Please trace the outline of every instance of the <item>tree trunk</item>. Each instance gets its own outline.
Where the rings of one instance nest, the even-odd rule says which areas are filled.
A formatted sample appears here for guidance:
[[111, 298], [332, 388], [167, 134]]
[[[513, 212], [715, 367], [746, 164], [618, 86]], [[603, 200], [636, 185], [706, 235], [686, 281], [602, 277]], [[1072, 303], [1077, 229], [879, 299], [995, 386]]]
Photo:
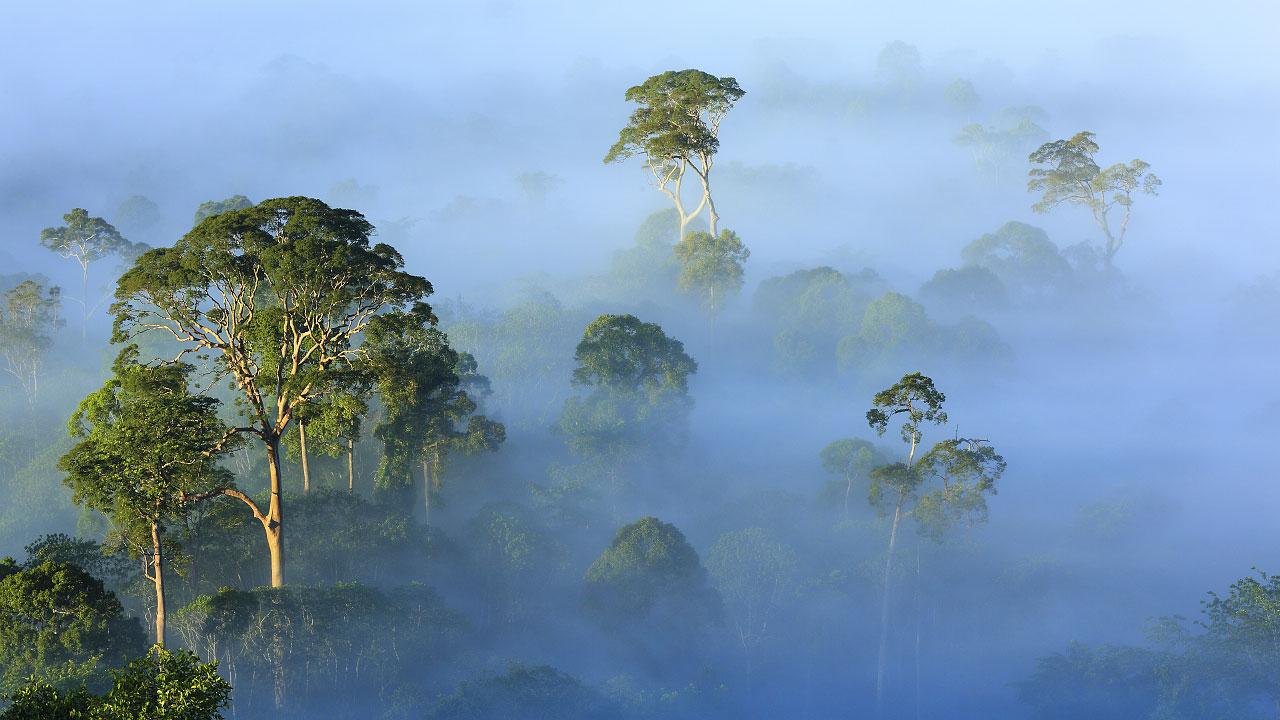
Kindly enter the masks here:
[[885, 566], [883, 581], [881, 623], [877, 664], [876, 681], [876, 718], [883, 718], [883, 695], [887, 656], [887, 643], [891, 601], [890, 588], [893, 559], [896, 548], [897, 536], [902, 514], [903, 498], [900, 497], [894, 515]]
[[844, 515], [846, 521], [849, 517], [849, 511], [851, 492], [853, 484], [853, 475], [850, 473], [846, 473], [847, 482], [846, 489], [844, 496]]
[[914, 671], [914, 701], [915, 719], [919, 720], [921, 713], [920, 701], [921, 691], [921, 643], [922, 635], [921, 630], [922, 616], [921, 612], [920, 571], [920, 553], [919, 542], [917, 538], [916, 549], [915, 580], [915, 591], [914, 595], [915, 605]]
[[348, 489], [349, 493], [354, 493], [354, 440], [348, 437], [347, 470], [348, 468]]
[[303, 480], [303, 494], [309, 493], [310, 487], [309, 464], [306, 440], [305, 422], [300, 419], [298, 423], [299, 435], [300, 461]]
[[87, 338], [87, 324], [89, 311], [88, 300], [87, 281], [88, 263], [82, 262], [82, 342]]
[[163, 647], [166, 643], [166, 608], [164, 578], [164, 559], [158, 523], [151, 522], [152, 550], [153, 556], [152, 565], [153, 579], [156, 598], [155, 623], [155, 643]]
[[271, 437], [267, 442], [269, 475], [270, 481], [270, 501], [268, 511], [262, 521], [270, 554], [271, 568], [271, 584], [275, 589], [284, 586], [284, 545], [282, 527], [282, 483], [279, 453], [279, 437]]
[[432, 474], [429, 467], [430, 462], [425, 454], [422, 460], [422, 469], [424, 481], [424, 509], [425, 513], [424, 520], [424, 524], [429, 526], [430, 520], [431, 501], [430, 500], [432, 480]]
[[705, 190], [709, 221], [709, 231], [713, 239], [718, 237], [717, 229], [719, 217], [715, 208], [708, 186]]

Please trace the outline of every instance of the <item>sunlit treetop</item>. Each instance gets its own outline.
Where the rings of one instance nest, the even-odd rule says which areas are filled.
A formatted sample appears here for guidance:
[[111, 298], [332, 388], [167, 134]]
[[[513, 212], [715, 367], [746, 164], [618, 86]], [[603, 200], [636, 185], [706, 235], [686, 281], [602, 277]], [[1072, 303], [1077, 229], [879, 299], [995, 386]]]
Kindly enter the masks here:
[[889, 423], [897, 415], [906, 415], [901, 429], [902, 439], [907, 442], [918, 442], [922, 432], [921, 425], [926, 422], [941, 425], [947, 423], [947, 413], [941, 408], [947, 397], [934, 386], [932, 379], [916, 371], [905, 376], [891, 387], [877, 393], [873, 399], [873, 407], [866, 415], [869, 425], [879, 434], [883, 435]]
[[91, 217], [85, 209], [75, 208], [62, 217], [66, 225], [46, 228], [40, 234], [40, 244], [64, 257], [75, 260], [83, 268], [104, 257], [129, 254], [134, 244], [123, 237], [116, 228], [101, 217]]
[[628, 88], [624, 97], [638, 106], [603, 160], [608, 164], [640, 154], [652, 160], [665, 161], [687, 160], [699, 154], [713, 155], [719, 148], [718, 131], [721, 120], [745, 93], [733, 77], [720, 78], [695, 68], [679, 71], [669, 71], [650, 77], [643, 84]]
[[578, 365], [573, 372], [573, 384], [596, 386], [613, 391], [631, 392], [643, 390], [652, 393], [675, 391], [682, 394], [687, 392], [688, 376], [697, 371], [697, 363], [687, 355], [681, 342], [667, 336], [658, 324], [643, 322], [631, 315], [606, 315], [599, 316], [587, 327], [574, 355]]

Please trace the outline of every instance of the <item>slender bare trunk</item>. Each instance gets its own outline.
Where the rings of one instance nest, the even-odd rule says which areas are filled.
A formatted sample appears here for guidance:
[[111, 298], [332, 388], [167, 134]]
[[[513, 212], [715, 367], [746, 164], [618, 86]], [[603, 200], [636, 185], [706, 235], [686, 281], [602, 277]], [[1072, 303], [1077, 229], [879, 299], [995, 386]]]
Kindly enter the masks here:
[[87, 280], [88, 264], [82, 262], [82, 342], [87, 338], [87, 326], [89, 311], [88, 301]]
[[166, 608], [164, 578], [164, 562], [162, 546], [158, 523], [152, 522], [151, 527], [152, 549], [153, 558], [152, 563], [152, 577], [154, 585], [156, 598], [155, 623], [155, 643], [163, 647], [166, 643]]
[[349, 493], [354, 493], [354, 440], [348, 437], [347, 467], [348, 471], [348, 489]]
[[279, 437], [271, 437], [267, 442], [269, 476], [270, 482], [270, 500], [267, 514], [262, 520], [271, 560], [271, 584], [275, 589], [284, 586], [284, 545], [282, 529], [282, 481], [279, 454]]
[[300, 460], [303, 479], [303, 494], [309, 493], [310, 487], [309, 462], [306, 441], [305, 421], [299, 420], [298, 424], [299, 434]]
[[844, 495], [844, 516], [847, 521], [849, 514], [851, 492], [853, 485], [853, 475], [850, 473], [846, 473], [847, 482], [846, 487], [846, 491]]
[[422, 461], [422, 469], [424, 481], [424, 510], [425, 514], [424, 521], [424, 525], [429, 525], [430, 521], [432, 474], [429, 467], [430, 463], [428, 457], [424, 455]]
[[902, 507], [904, 498], [900, 498], [895, 510], [884, 571], [882, 596], [881, 621], [876, 678], [876, 718], [883, 718], [883, 694], [887, 660], [887, 646], [891, 601], [891, 576], [899, 526], [902, 515]]
[[914, 707], [916, 720], [920, 719], [921, 673], [921, 625], [922, 621], [921, 610], [920, 574], [920, 548], [917, 540], [916, 551], [915, 582], [915, 591], [914, 595], [915, 605], [915, 630], [914, 653]]

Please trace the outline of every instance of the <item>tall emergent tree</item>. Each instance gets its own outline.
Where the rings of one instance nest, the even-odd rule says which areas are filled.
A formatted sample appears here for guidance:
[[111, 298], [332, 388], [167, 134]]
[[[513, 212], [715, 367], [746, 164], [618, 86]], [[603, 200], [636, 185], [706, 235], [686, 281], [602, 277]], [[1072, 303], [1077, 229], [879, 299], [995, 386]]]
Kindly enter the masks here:
[[[696, 69], [660, 73], [625, 91], [625, 99], [638, 105], [604, 159], [605, 163], [619, 162], [636, 155], [642, 156], [654, 185], [672, 201], [679, 215], [679, 231], [682, 239], [686, 226], [705, 208], [708, 212], [709, 232], [712, 237], [718, 236], [718, 216], [712, 196], [710, 178], [719, 144], [718, 135], [721, 121], [745, 93], [733, 77], [718, 77]], [[686, 210], [681, 193], [684, 174], [693, 170], [701, 185], [702, 196], [692, 212]]]
[[470, 394], [487, 391], [489, 381], [478, 374], [474, 357], [451, 349], [447, 336], [426, 319], [404, 316], [399, 318], [381, 317], [370, 326], [367, 346], [371, 371], [386, 413], [374, 433], [384, 443], [385, 452], [378, 470], [378, 484], [384, 488], [411, 486], [413, 465], [420, 465], [423, 477], [424, 507], [429, 516], [431, 497], [441, 484], [441, 469], [444, 458], [455, 451], [467, 454], [495, 450], [505, 439], [505, 426], [476, 413], [478, 406]]
[[88, 282], [89, 268], [92, 263], [113, 255], [128, 256], [141, 248], [123, 237], [116, 228], [101, 217], [90, 217], [85, 209], [76, 208], [63, 216], [65, 226], [44, 228], [40, 235], [41, 245], [57, 253], [62, 257], [74, 260], [82, 268], [82, 294], [78, 301], [82, 306], [82, 336], [87, 330], [88, 315], [95, 305], [91, 305], [88, 296]]
[[60, 290], [57, 286], [47, 288], [34, 280], [26, 280], [0, 295], [0, 355], [5, 361], [4, 370], [15, 378], [26, 395], [29, 405], [33, 405], [39, 390], [39, 383], [45, 358], [52, 344], [52, 333], [63, 324], [59, 316], [60, 302]]
[[704, 306], [714, 316], [723, 308], [727, 294], [739, 291], [743, 284], [743, 264], [751, 253], [735, 232], [725, 229], [716, 236], [701, 231], [685, 234], [673, 250], [682, 265], [678, 283], [681, 290], [701, 295]]
[[917, 520], [923, 532], [938, 537], [952, 518], [986, 519], [986, 495], [995, 493], [995, 483], [1005, 470], [1005, 460], [982, 440], [956, 437], [938, 442], [926, 453], [919, 453], [926, 424], [943, 425], [949, 420], [942, 406], [947, 397], [935, 387], [931, 378], [917, 372], [904, 375], [900, 381], [875, 395], [866, 416], [868, 424], [882, 436], [890, 423], [901, 415], [900, 436], [908, 447], [905, 461], [875, 468], [870, 475], [869, 501], [882, 510], [892, 509], [892, 519], [883, 579], [881, 623], [876, 682], [876, 713], [881, 715], [887, 654], [888, 629], [892, 603], [891, 584], [893, 565], [901, 519], [910, 516]]
[[239, 396], [243, 425], [231, 428], [231, 433], [256, 436], [265, 450], [268, 469], [269, 499], [265, 508], [244, 492], [228, 487], [223, 493], [242, 500], [263, 526], [270, 555], [273, 587], [284, 584], [284, 547], [280, 440], [302, 408], [333, 387], [334, 378], [363, 365], [366, 357], [359, 343], [373, 319], [404, 314], [432, 317], [424, 299], [433, 290], [427, 279], [404, 272], [400, 253], [386, 244], [369, 245], [373, 227], [355, 210], [335, 209], [308, 197], [270, 199], [255, 206], [206, 218], [172, 247], [147, 251], [117, 282], [114, 341], [126, 342], [143, 332], [158, 332], [180, 346], [173, 363], [188, 355], [207, 356], [215, 371], [230, 379]]
[[[1117, 163], [1104, 169], [1097, 164], [1094, 157], [1099, 150], [1094, 133], [1083, 131], [1065, 140], [1058, 140], [1044, 144], [1029, 156], [1030, 163], [1044, 167], [1033, 167], [1029, 172], [1028, 191], [1042, 193], [1041, 199], [1032, 206], [1036, 212], [1044, 213], [1063, 203], [1083, 206], [1089, 208], [1105, 239], [1103, 253], [1106, 269], [1112, 269], [1114, 256], [1122, 247], [1130, 218], [1134, 193], [1139, 192], [1154, 195], [1163, 182], [1148, 170], [1151, 165], [1137, 158], [1127, 163]], [[1120, 207], [1121, 216], [1117, 227], [1112, 228], [1110, 212]]]
[[69, 432], [80, 441], [58, 461], [75, 501], [106, 514], [132, 554], [142, 557], [155, 593], [155, 644], [166, 644], [165, 539], [166, 527], [181, 520], [191, 505], [234, 486], [231, 474], [217, 465], [218, 454], [234, 439], [217, 416], [218, 400], [189, 392], [190, 365], [179, 363], [150, 366], [139, 363], [137, 347], [129, 346], [118, 355], [111, 377], [102, 388], [84, 399], [69, 422]]

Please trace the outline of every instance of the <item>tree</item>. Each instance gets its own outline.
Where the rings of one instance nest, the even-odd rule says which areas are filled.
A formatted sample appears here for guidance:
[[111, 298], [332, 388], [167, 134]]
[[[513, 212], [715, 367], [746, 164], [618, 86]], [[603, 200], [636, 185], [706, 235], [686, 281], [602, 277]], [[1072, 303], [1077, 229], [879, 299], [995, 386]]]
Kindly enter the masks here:
[[[917, 372], [904, 375], [900, 381], [875, 395], [866, 416], [869, 426], [882, 436], [894, 418], [901, 417], [900, 436], [908, 448], [905, 462], [881, 466], [870, 473], [869, 501], [880, 509], [892, 508], [892, 520], [883, 576], [881, 622], [876, 683], [877, 715], [882, 712], [889, 621], [891, 610], [891, 579], [900, 523], [905, 516], [914, 516], [924, 530], [937, 539], [952, 517], [986, 518], [985, 496], [995, 492], [995, 483], [1005, 470], [1005, 460], [982, 440], [957, 438], [941, 441], [917, 459], [926, 424], [943, 425], [949, 421], [943, 406], [946, 396], [936, 388], [931, 378]], [[925, 486], [931, 480], [937, 481], [935, 486]]]
[[574, 678], [545, 665], [529, 667], [517, 664], [510, 667], [505, 674], [465, 681], [451, 694], [441, 699], [427, 716], [431, 720], [480, 720], [488, 718], [518, 718], [530, 720], [603, 720], [618, 717], [618, 709], [612, 707], [597, 693]]
[[[718, 217], [711, 191], [710, 178], [719, 144], [718, 135], [721, 121], [745, 93], [733, 77], [717, 77], [698, 69], [663, 72], [626, 91], [625, 99], [638, 105], [604, 159], [605, 163], [619, 162], [636, 155], [642, 156], [654, 185], [671, 200], [679, 215], [679, 237], [683, 238], [686, 226], [705, 208], [708, 213], [709, 234], [716, 238]], [[697, 176], [703, 189], [701, 199], [692, 211], [686, 211], [681, 193], [684, 174], [690, 170]]]
[[602, 474], [613, 494], [621, 489], [621, 476], [646, 452], [669, 453], [679, 448], [684, 439], [686, 418], [693, 403], [688, 395], [688, 377], [697, 371], [697, 363], [685, 353], [683, 343], [667, 336], [658, 324], [642, 322], [634, 316], [603, 314], [587, 326], [574, 354], [576, 365], [571, 378], [575, 386], [590, 389], [588, 393], [567, 398], [557, 426], [567, 437], [570, 452], [586, 465], [594, 477]]
[[138, 349], [130, 345], [120, 353], [113, 367], [113, 376], [102, 388], [84, 399], [69, 422], [69, 432], [80, 441], [58, 462], [67, 475], [64, 481], [73, 491], [73, 501], [106, 514], [132, 554], [142, 557], [155, 593], [155, 644], [166, 644], [165, 531], [171, 525], [181, 521], [192, 503], [212, 497], [235, 485], [230, 472], [218, 466], [218, 453], [227, 448], [225, 427], [217, 415], [218, 400], [189, 392], [190, 365], [178, 363], [152, 367], [138, 363]]
[[505, 426], [476, 413], [478, 406], [470, 394], [488, 392], [488, 380], [478, 373], [476, 361], [471, 355], [453, 350], [445, 333], [412, 317], [402, 319], [380, 318], [371, 325], [367, 347], [371, 370], [386, 414], [374, 432], [384, 445], [384, 455], [378, 470], [378, 483], [384, 488], [410, 486], [414, 464], [422, 466], [424, 507], [429, 516], [431, 496], [439, 488], [442, 460], [453, 451], [468, 454], [495, 450], [505, 439]]
[[743, 264], [751, 253], [735, 232], [725, 229], [717, 237], [701, 231], [686, 234], [675, 247], [675, 253], [682, 266], [678, 281], [681, 291], [703, 295], [703, 304], [714, 317], [723, 308], [726, 294], [739, 291], [743, 283]]
[[983, 265], [972, 265], [967, 267], [942, 269], [937, 271], [932, 278], [921, 286], [919, 294], [922, 299], [931, 301], [931, 305], [956, 313], [968, 314], [973, 312], [1005, 308], [1008, 299], [1005, 286], [998, 275]]
[[614, 253], [609, 273], [603, 280], [602, 294], [621, 299], [631, 304], [642, 302], [656, 302], [667, 299], [677, 286], [680, 269], [680, 263], [674, 252], [673, 240], [680, 237], [678, 212], [671, 207], [649, 214], [636, 230], [633, 246]]
[[986, 233], [971, 242], [962, 249], [961, 256], [967, 266], [985, 268], [995, 274], [1005, 286], [1015, 289], [1020, 294], [1036, 296], [1048, 295], [1061, 290], [1069, 281], [1073, 269], [1043, 229], [1024, 223], [1010, 220], [992, 233]]
[[920, 82], [923, 75], [921, 57], [918, 49], [914, 46], [901, 41], [895, 41], [886, 45], [877, 56], [877, 75], [897, 92], [904, 104], [909, 102]]
[[367, 378], [355, 373], [345, 373], [338, 377], [334, 392], [317, 394], [316, 399], [303, 408], [293, 432], [287, 433], [282, 439], [290, 456], [299, 458], [303, 480], [303, 494], [311, 490], [310, 463], [311, 452], [317, 452], [330, 458], [346, 454], [348, 492], [354, 492], [355, 477], [354, 462], [355, 443], [359, 440], [363, 418], [368, 412], [367, 394], [370, 382]]
[[829, 376], [834, 375], [837, 342], [842, 337], [858, 331], [860, 321], [869, 302], [880, 292], [883, 282], [874, 271], [867, 269], [859, 273], [845, 274], [830, 267], [823, 266], [766, 279], [758, 285], [753, 298], [753, 311], [773, 327], [774, 365], [780, 370], [800, 377]]
[[112, 671], [113, 686], [104, 696], [94, 696], [81, 687], [63, 693], [46, 682], [33, 682], [21, 688], [11, 697], [12, 705], [0, 715], [0, 720], [221, 720], [220, 710], [227, 705], [232, 687], [217, 674], [217, 662], [204, 663], [187, 649], [172, 653], [158, 646], [120, 670]]
[[128, 197], [118, 206], [115, 215], [115, 225], [123, 231], [135, 237], [141, 237], [149, 239], [162, 219], [159, 207], [150, 199], [142, 195], [135, 194]]
[[92, 308], [88, 296], [88, 277], [90, 265], [98, 260], [114, 255], [128, 256], [140, 248], [123, 237], [110, 223], [99, 217], [90, 217], [85, 209], [76, 208], [63, 216], [65, 226], [44, 228], [40, 235], [41, 245], [57, 253], [62, 257], [74, 260], [82, 268], [82, 297], [78, 300], [82, 305], [82, 336], [86, 333], [88, 316]]
[[751, 679], [753, 653], [775, 626], [773, 622], [780, 609], [797, 596], [799, 576], [797, 554], [793, 548], [776, 538], [773, 533], [762, 528], [754, 527], [723, 534], [707, 553], [707, 568], [723, 600], [738, 642], [747, 656], [749, 684]]
[[5, 371], [14, 377], [26, 396], [29, 405], [33, 407], [40, 388], [40, 380], [46, 356], [52, 344], [52, 333], [63, 324], [59, 314], [61, 296], [59, 287], [46, 287], [32, 280], [26, 280], [0, 295], [0, 354], [5, 360]]
[[843, 438], [830, 442], [820, 453], [820, 459], [823, 469], [830, 474], [836, 476], [843, 486], [840, 490], [844, 517], [848, 519], [850, 500], [854, 484], [859, 480], [867, 479], [874, 468], [882, 463], [882, 455], [871, 442], [855, 438]]
[[[1123, 245], [1130, 218], [1134, 194], [1138, 192], [1155, 195], [1162, 182], [1155, 174], [1148, 172], [1150, 165], [1141, 159], [1115, 164], [1103, 169], [1093, 159], [1099, 149], [1092, 132], [1083, 131], [1065, 140], [1058, 140], [1043, 144], [1029, 156], [1030, 163], [1044, 167], [1033, 167], [1029, 172], [1028, 191], [1042, 193], [1041, 199], [1031, 206], [1036, 212], [1045, 213], [1063, 203], [1088, 207], [1104, 236], [1103, 260], [1108, 271], [1113, 268], [1113, 258]], [[1121, 213], [1119, 224], [1113, 230], [1110, 213], [1118, 207]]]
[[957, 113], [966, 114], [971, 112], [979, 105], [980, 99], [972, 82], [966, 79], [958, 78], [948, 85], [944, 92], [945, 100]]
[[1232, 584], [1226, 595], [1211, 593], [1209, 600], [1203, 603], [1204, 623], [1209, 638], [1219, 651], [1217, 657], [1226, 659], [1225, 671], [1250, 692], [1265, 696], [1276, 710], [1280, 713], [1280, 577], [1259, 571], [1256, 577], [1246, 577]]
[[344, 372], [362, 367], [366, 354], [359, 342], [374, 319], [411, 315], [426, 323], [435, 321], [424, 299], [433, 290], [428, 280], [403, 271], [403, 258], [386, 244], [369, 245], [373, 227], [355, 210], [332, 209], [318, 200], [302, 197], [271, 199], [252, 207], [209, 217], [171, 247], [147, 251], [117, 282], [114, 341], [124, 343], [145, 332], [158, 332], [181, 347], [172, 363], [190, 354], [207, 355], [216, 373], [231, 379], [245, 424], [231, 428], [229, 434], [255, 436], [265, 449], [270, 493], [267, 508], [234, 487], [223, 492], [242, 501], [263, 527], [270, 555], [273, 587], [284, 584], [283, 484], [279, 442], [301, 409], [327, 392]]
[[136, 620], [127, 616], [115, 595], [104, 588], [101, 582], [74, 565], [51, 560], [20, 567], [11, 558], [0, 559], [0, 689], [14, 690], [32, 676], [60, 685], [74, 685], [93, 678], [104, 666], [117, 666], [143, 648], [143, 635]]
[[953, 139], [954, 144], [968, 148], [977, 170], [988, 177], [994, 186], [1000, 186], [1006, 177], [1005, 172], [1016, 161], [1020, 161], [1029, 151], [1047, 138], [1049, 134], [1036, 122], [1047, 117], [1043, 111], [1035, 107], [1006, 108], [999, 113], [992, 124], [971, 123], [963, 127]]
[[528, 171], [517, 175], [515, 180], [530, 203], [538, 208], [542, 208], [545, 204], [547, 196], [556, 190], [564, 184], [564, 180], [557, 176], [541, 171]]
[[587, 612], [627, 653], [651, 666], [654, 671], [672, 672], [682, 663], [689, 664], [700, 653], [708, 629], [721, 621], [723, 611], [719, 594], [707, 585], [707, 574], [696, 552], [677, 528], [654, 517], [646, 517], [620, 528], [609, 546], [589, 567], [585, 576], [584, 606]]
[[235, 195], [225, 199], [216, 201], [205, 201], [199, 205], [194, 215], [193, 228], [207, 218], [229, 212], [247, 209], [253, 207], [254, 203], [243, 195]]

